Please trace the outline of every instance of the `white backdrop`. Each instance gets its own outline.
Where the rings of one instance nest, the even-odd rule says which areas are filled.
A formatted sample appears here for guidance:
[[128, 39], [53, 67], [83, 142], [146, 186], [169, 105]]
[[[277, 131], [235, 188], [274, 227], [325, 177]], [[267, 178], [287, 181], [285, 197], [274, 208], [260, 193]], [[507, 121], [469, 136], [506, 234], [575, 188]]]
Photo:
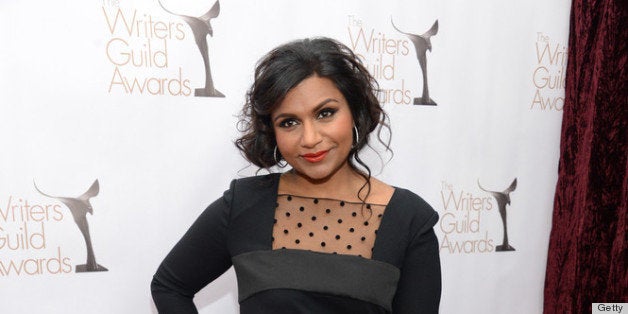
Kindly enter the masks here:
[[[442, 216], [435, 228], [440, 241], [443, 278], [441, 313], [540, 313], [553, 197], [556, 180], [570, 1], [330, 1], [265, 1], [221, 0], [219, 15], [211, 20], [214, 35], [207, 38], [213, 84], [225, 97], [194, 97], [194, 90], [205, 85], [205, 69], [191, 29], [181, 17], [166, 12], [156, 0], [52, 1], [4, 1], [0, 3], [0, 292], [3, 313], [155, 313], [149, 290], [151, 277], [163, 257], [207, 205], [222, 194], [232, 178], [254, 174], [232, 144], [238, 133], [234, 127], [256, 62], [269, 49], [292, 39], [324, 35], [340, 40], [361, 55], [385, 92], [381, 99], [392, 121], [394, 157], [384, 167], [372, 151], [367, 158], [380, 178], [393, 185], [411, 189], [427, 200]], [[68, 207], [61, 200], [44, 196], [34, 188], [34, 181], [42, 192], [54, 196], [79, 197], [98, 179], [99, 193], [90, 199], [94, 214], [87, 216], [96, 259], [108, 272], [75, 272], [75, 266], [86, 262], [86, 245]], [[237, 289], [232, 269], [198, 294], [195, 300], [201, 313], [238, 313]], [[412, 98], [422, 95], [422, 77], [415, 50], [409, 38], [392, 28], [391, 20], [404, 32], [422, 35], [438, 20], [438, 31], [427, 54], [429, 93], [438, 106], [412, 105]], [[509, 243], [516, 251], [496, 252], [504, 233], [496, 199], [477, 185], [493, 191], [505, 191], [516, 177], [517, 183], [506, 208]], [[162, 0], [164, 7], [177, 14], [201, 16], [215, 4], [215, 0]]]

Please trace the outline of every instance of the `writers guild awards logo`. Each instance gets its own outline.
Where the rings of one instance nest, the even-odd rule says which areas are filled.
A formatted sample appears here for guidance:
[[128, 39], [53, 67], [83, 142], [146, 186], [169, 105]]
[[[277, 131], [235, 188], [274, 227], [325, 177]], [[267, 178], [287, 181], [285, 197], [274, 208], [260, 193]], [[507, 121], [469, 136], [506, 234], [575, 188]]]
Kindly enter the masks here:
[[506, 206], [511, 204], [510, 193], [516, 189], [517, 183], [517, 179], [516, 177], [508, 188], [501, 192], [495, 191], [491, 191], [483, 188], [480, 183], [478, 178], [478, 184], [479, 188], [486, 192], [490, 193], [497, 202], [501, 218], [503, 225], [503, 241], [501, 245], [496, 246], [496, 251], [515, 251], [515, 248], [510, 245], [508, 240], [507, 223], [507, 215]]
[[87, 259], [85, 264], [76, 265], [76, 272], [85, 272], [108, 271], [108, 269], [98, 264], [97, 264], [89, 231], [88, 221], [86, 216], [88, 212], [93, 215], [93, 209], [90, 203], [90, 198], [97, 196], [99, 192], [99, 183], [96, 179], [89, 189], [83, 194], [75, 198], [69, 197], [61, 197], [49, 195], [41, 191], [33, 181], [35, 187], [38, 192], [47, 197], [53, 198], [58, 200], [65, 204], [72, 214], [74, 220], [82, 234], [86, 244], [87, 252]]
[[437, 106], [436, 102], [430, 98], [429, 93], [427, 75], [427, 63], [426, 54], [429, 49], [430, 53], [432, 49], [431, 41], [431, 37], [437, 34], [438, 30], [438, 20], [436, 20], [432, 27], [428, 31], [421, 35], [418, 35], [404, 32], [396, 27], [391, 16], [391, 24], [397, 31], [407, 36], [414, 45], [422, 73], [423, 81], [423, 88], [422, 97], [418, 98], [414, 98], [414, 105], [430, 105]]
[[215, 89], [211, 73], [208, 50], [207, 35], [213, 36], [213, 29], [210, 23], [211, 19], [218, 17], [220, 10], [219, 0], [206, 13], [199, 17], [195, 17], [177, 14], [165, 8], [161, 2], [161, 0], [158, 0], [159, 3], [163, 10], [169, 13], [177, 16], [184, 20], [190, 27], [194, 36], [196, 44], [203, 59], [205, 70], [205, 87], [195, 89], [194, 96], [209, 97], [226, 97], [222, 93]]

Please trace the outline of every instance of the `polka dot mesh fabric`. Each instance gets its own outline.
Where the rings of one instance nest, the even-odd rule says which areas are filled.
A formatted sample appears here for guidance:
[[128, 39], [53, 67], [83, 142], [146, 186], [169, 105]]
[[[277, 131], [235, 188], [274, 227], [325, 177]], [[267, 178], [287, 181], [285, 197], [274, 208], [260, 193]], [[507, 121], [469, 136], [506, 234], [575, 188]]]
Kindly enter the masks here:
[[281, 194], [278, 196], [273, 229], [273, 249], [301, 249], [333, 254], [343, 254], [360, 256], [366, 258], [371, 258], [377, 232], [386, 206], [377, 204], [365, 204], [332, 199], [306, 197]]

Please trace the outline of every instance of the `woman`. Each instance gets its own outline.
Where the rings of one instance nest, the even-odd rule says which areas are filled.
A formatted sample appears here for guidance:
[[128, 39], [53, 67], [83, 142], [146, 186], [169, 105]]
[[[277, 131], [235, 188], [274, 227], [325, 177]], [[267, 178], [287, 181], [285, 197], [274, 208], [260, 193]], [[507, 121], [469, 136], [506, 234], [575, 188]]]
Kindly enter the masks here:
[[[369, 168], [358, 158], [358, 153], [368, 142], [369, 133], [386, 126], [386, 116], [376, 98], [377, 83], [348, 47], [332, 39], [317, 38], [296, 41], [280, 46], [265, 56], [257, 65], [254, 83], [249, 91], [243, 113], [244, 135], [235, 142], [247, 159], [261, 168], [290, 165], [291, 169], [283, 173], [234, 180], [223, 196], [206, 209], [161, 264], [152, 282], [152, 291], [156, 306], [163, 313], [197, 313], [192, 300], [195, 293], [234, 265], [237, 277], [241, 313], [437, 313], [440, 299], [440, 268], [437, 239], [432, 229], [439, 216], [426, 202], [410, 191], [388, 185], [372, 177]], [[354, 159], [363, 169], [357, 168]]]

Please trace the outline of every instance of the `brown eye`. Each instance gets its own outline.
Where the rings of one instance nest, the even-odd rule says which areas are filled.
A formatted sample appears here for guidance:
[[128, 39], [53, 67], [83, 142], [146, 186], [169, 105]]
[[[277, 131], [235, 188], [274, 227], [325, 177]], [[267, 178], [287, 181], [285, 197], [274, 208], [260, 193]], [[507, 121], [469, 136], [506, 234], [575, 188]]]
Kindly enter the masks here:
[[336, 112], [338, 110], [331, 108], [324, 108], [318, 113], [318, 117], [319, 119], [326, 118], [333, 116]]
[[290, 119], [286, 119], [281, 121], [278, 125], [279, 127], [284, 128], [288, 128], [294, 126], [298, 124], [296, 120], [291, 118]]

